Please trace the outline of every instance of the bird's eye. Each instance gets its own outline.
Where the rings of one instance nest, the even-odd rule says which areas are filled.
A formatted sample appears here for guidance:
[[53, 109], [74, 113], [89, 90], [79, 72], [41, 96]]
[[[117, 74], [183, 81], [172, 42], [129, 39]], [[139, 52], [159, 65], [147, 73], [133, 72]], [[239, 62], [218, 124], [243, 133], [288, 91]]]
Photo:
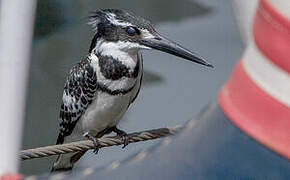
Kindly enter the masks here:
[[129, 36], [136, 36], [134, 35], [138, 34], [138, 30], [135, 28], [131, 26], [127, 26], [129, 27], [126, 27], [126, 31]]

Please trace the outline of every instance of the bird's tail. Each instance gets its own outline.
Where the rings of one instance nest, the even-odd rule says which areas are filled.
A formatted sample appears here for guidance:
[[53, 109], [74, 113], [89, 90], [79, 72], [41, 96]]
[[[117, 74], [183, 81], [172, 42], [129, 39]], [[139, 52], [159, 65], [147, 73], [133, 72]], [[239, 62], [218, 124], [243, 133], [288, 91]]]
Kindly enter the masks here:
[[[83, 152], [71, 153], [58, 155], [57, 159], [56, 160], [53, 164], [51, 171], [52, 172], [63, 171], [67, 171], [71, 170], [76, 162], [84, 155], [86, 151], [81, 151]], [[65, 137], [60, 134], [59, 133], [56, 144], [63, 144], [65, 139], [63, 138]]]
[[58, 156], [56, 160], [53, 164], [51, 171], [51, 172], [64, 171], [68, 171], [72, 169], [74, 164], [84, 155], [86, 151], [82, 151], [84, 152], [71, 153], [59, 155]]

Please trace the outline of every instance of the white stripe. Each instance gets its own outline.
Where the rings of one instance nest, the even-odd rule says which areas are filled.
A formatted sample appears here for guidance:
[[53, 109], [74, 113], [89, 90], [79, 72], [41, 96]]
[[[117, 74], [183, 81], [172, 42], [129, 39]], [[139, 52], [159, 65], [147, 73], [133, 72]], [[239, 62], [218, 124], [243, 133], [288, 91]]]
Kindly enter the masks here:
[[132, 26], [132, 24], [128, 22], [124, 22], [118, 19], [116, 19], [116, 15], [112, 13], [107, 13], [109, 14], [106, 14], [108, 20], [113, 24], [121, 26], [126, 26], [124, 27], [128, 26]]
[[229, 2], [231, 2], [233, 10], [233, 12], [235, 16], [240, 33], [244, 44], [247, 45], [247, 44], [250, 40], [251, 36], [253, 20], [255, 18], [253, 18], [256, 12], [256, 8], [258, 4], [259, 1], [257, 0], [232, 0]]
[[273, 6], [278, 11], [283, 15], [289, 18], [288, 19], [290, 18], [290, 4], [289, 0], [268, 0], [269, 4]]
[[99, 53], [104, 56], [110, 56], [119, 61], [124, 65], [125, 65], [133, 71], [135, 66], [136, 66], [137, 60], [136, 55], [138, 51], [142, 46], [141, 47], [138, 43], [126, 42], [121, 41], [115, 42], [99, 41], [94, 49], [95, 52], [96, 50], [96, 53]]
[[154, 36], [146, 29], [141, 29], [143, 38], [148, 39], [154, 38]]
[[249, 45], [244, 55], [243, 60], [244, 67], [248, 74], [255, 83], [261, 88], [277, 100], [288, 107], [290, 107], [290, 74], [289, 74], [281, 69], [270, 61], [261, 53], [252, 40]]

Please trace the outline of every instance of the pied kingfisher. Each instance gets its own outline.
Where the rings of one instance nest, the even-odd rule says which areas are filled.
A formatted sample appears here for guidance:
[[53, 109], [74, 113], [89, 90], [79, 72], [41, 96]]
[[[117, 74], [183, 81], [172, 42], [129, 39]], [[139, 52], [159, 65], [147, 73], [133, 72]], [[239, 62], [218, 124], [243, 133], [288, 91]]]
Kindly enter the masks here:
[[[95, 145], [95, 152], [97, 152], [99, 146], [97, 138], [114, 131], [124, 140], [124, 148], [128, 143], [128, 137], [126, 133], [116, 127], [124, 114], [130, 105], [135, 99], [139, 92], [143, 75], [142, 56], [139, 50], [146, 49], [155, 49], [175, 55], [180, 57], [206, 66], [213, 67], [212, 65], [179, 45], [165, 38], [158, 34], [149, 21], [128, 12], [122, 10], [110, 9], [95, 11], [90, 17], [89, 23], [92, 27], [95, 33], [91, 43], [88, 55], [81, 61], [71, 69], [69, 74], [65, 83], [60, 113], [60, 129], [56, 144], [60, 144], [79, 140], [87, 138], [93, 141]], [[52, 171], [67, 170], [72, 169], [74, 163], [86, 152], [79, 152], [62, 155], [59, 155], [55, 163], [53, 164]]]

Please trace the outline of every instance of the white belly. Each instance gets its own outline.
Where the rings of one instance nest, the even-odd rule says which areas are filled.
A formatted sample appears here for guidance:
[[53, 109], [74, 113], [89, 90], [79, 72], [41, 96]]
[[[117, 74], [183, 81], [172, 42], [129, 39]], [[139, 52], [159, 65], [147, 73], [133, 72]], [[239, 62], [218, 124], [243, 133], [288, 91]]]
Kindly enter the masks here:
[[117, 125], [122, 117], [126, 111], [130, 102], [131, 92], [130, 92], [125, 95], [119, 95], [113, 96], [103, 92], [99, 92], [95, 101], [90, 105], [81, 119], [82, 128], [83, 132], [89, 132], [90, 134], [95, 135], [99, 132], [107, 128], [112, 127]]
[[130, 92], [125, 95], [119, 95], [113, 96], [103, 92], [98, 92], [97, 98], [89, 106], [86, 111], [79, 120], [76, 125], [71, 135], [65, 137], [65, 142], [69, 142], [87, 139], [83, 135], [86, 133], [95, 136], [100, 132], [106, 129], [117, 125], [122, 117], [126, 111], [130, 103], [132, 92]]

